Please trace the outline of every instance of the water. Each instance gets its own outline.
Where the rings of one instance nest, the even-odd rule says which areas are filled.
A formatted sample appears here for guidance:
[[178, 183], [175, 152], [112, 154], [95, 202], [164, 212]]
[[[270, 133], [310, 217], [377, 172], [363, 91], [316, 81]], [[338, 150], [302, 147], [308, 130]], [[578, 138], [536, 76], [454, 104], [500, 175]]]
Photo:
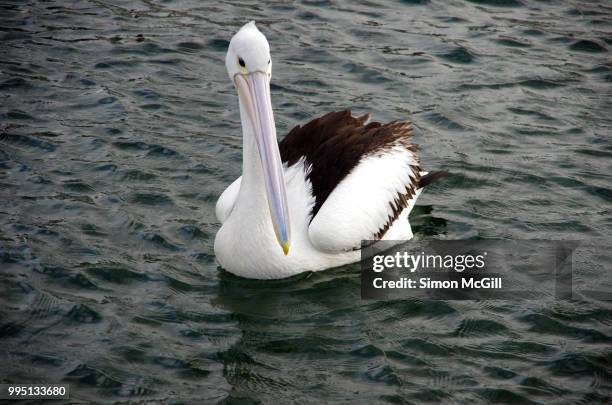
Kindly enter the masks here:
[[[222, 63], [229, 38], [244, 22], [254, 18], [271, 43], [274, 65], [272, 94], [279, 134], [321, 113], [350, 107], [357, 112], [371, 111], [375, 120], [411, 119], [425, 169], [450, 169], [452, 176], [424, 193], [410, 218], [417, 238], [485, 238], [595, 240], [610, 244], [611, 225], [612, 6], [606, 2], [501, 0], [269, 3], [246, 1], [211, 4], [198, 1], [93, 1], [2, 2], [0, 17], [0, 194], [0, 378], [5, 382], [66, 382], [73, 388], [70, 403], [149, 401], [153, 403], [341, 403], [488, 403], [600, 403], [610, 401], [612, 382], [612, 304], [580, 293], [574, 301], [361, 301], [358, 265], [271, 283], [239, 279], [217, 268], [213, 252], [215, 199], [241, 172], [241, 142], [237, 98]], [[610, 255], [601, 249], [576, 259], [592, 273], [587, 281], [610, 292]]]

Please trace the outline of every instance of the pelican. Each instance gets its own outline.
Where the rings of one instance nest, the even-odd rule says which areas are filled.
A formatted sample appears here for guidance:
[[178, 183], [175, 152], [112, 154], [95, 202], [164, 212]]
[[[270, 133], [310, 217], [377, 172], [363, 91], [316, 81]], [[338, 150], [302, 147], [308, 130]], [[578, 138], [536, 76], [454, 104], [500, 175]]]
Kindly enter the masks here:
[[443, 176], [445, 172], [426, 173], [421, 171], [415, 145], [411, 143], [411, 124], [407, 122], [368, 123], [368, 115], [353, 116], [350, 111], [331, 112], [304, 125], [295, 127], [278, 143], [270, 93], [272, 65], [268, 41], [252, 21], [243, 26], [231, 39], [225, 61], [228, 74], [238, 93], [243, 139], [242, 176], [233, 182], [221, 195], [216, 205], [216, 217], [222, 225], [215, 238], [214, 249], [216, 257], [222, 268], [239, 276], [260, 279], [275, 279], [288, 277], [306, 271], [317, 271], [360, 261], [361, 240], [407, 240], [413, 237], [408, 216], [424, 186]]

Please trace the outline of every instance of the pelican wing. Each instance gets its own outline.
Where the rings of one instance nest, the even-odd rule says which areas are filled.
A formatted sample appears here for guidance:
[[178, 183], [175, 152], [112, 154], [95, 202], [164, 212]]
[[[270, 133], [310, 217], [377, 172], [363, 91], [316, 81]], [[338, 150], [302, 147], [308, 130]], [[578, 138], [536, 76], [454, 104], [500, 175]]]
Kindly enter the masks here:
[[283, 161], [291, 165], [304, 156], [315, 200], [308, 231], [311, 242], [318, 249], [331, 252], [359, 249], [362, 240], [381, 239], [406, 208], [411, 209], [416, 199], [421, 174], [415, 146], [411, 142], [411, 127], [409, 123], [395, 122], [384, 124], [374, 122], [366, 124], [368, 116], [353, 117], [349, 111], [330, 113], [305, 125], [294, 128], [279, 144]]
[[231, 213], [234, 207], [240, 188], [242, 176], [237, 179], [225, 189], [219, 198], [216, 204], [215, 210], [216, 216], [219, 222], [223, 224]]

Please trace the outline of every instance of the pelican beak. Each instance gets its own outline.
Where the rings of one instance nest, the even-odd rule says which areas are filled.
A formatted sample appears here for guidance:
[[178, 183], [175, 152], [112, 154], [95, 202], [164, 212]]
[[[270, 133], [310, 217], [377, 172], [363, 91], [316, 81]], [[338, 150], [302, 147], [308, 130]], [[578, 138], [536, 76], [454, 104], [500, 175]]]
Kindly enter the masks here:
[[248, 74], [237, 74], [233, 79], [244, 108], [253, 128], [262, 166], [269, 209], [276, 238], [286, 256], [289, 252], [290, 242], [290, 227], [284, 173], [276, 136], [276, 131], [271, 102], [269, 80], [269, 76], [262, 72], [255, 72]]

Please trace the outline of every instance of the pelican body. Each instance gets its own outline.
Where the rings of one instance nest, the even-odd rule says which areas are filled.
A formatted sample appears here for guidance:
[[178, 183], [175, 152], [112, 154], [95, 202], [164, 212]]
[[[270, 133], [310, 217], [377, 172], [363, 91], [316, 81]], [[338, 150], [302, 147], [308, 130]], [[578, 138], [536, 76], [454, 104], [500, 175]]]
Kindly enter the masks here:
[[262, 279], [284, 278], [306, 271], [317, 271], [359, 261], [362, 240], [407, 240], [413, 237], [408, 216], [424, 186], [441, 177], [445, 172], [425, 173], [421, 171], [415, 147], [411, 142], [411, 124], [406, 122], [368, 123], [368, 115], [356, 117], [349, 111], [331, 112], [304, 125], [295, 127], [279, 144], [277, 139], [270, 95], [272, 65], [268, 41], [251, 21], [241, 28], [231, 40], [226, 57], [228, 73], [238, 92], [243, 136], [243, 160], [242, 175], [223, 192], [216, 205], [216, 216], [222, 225], [215, 238], [214, 251], [219, 264], [226, 270], [242, 277]]

